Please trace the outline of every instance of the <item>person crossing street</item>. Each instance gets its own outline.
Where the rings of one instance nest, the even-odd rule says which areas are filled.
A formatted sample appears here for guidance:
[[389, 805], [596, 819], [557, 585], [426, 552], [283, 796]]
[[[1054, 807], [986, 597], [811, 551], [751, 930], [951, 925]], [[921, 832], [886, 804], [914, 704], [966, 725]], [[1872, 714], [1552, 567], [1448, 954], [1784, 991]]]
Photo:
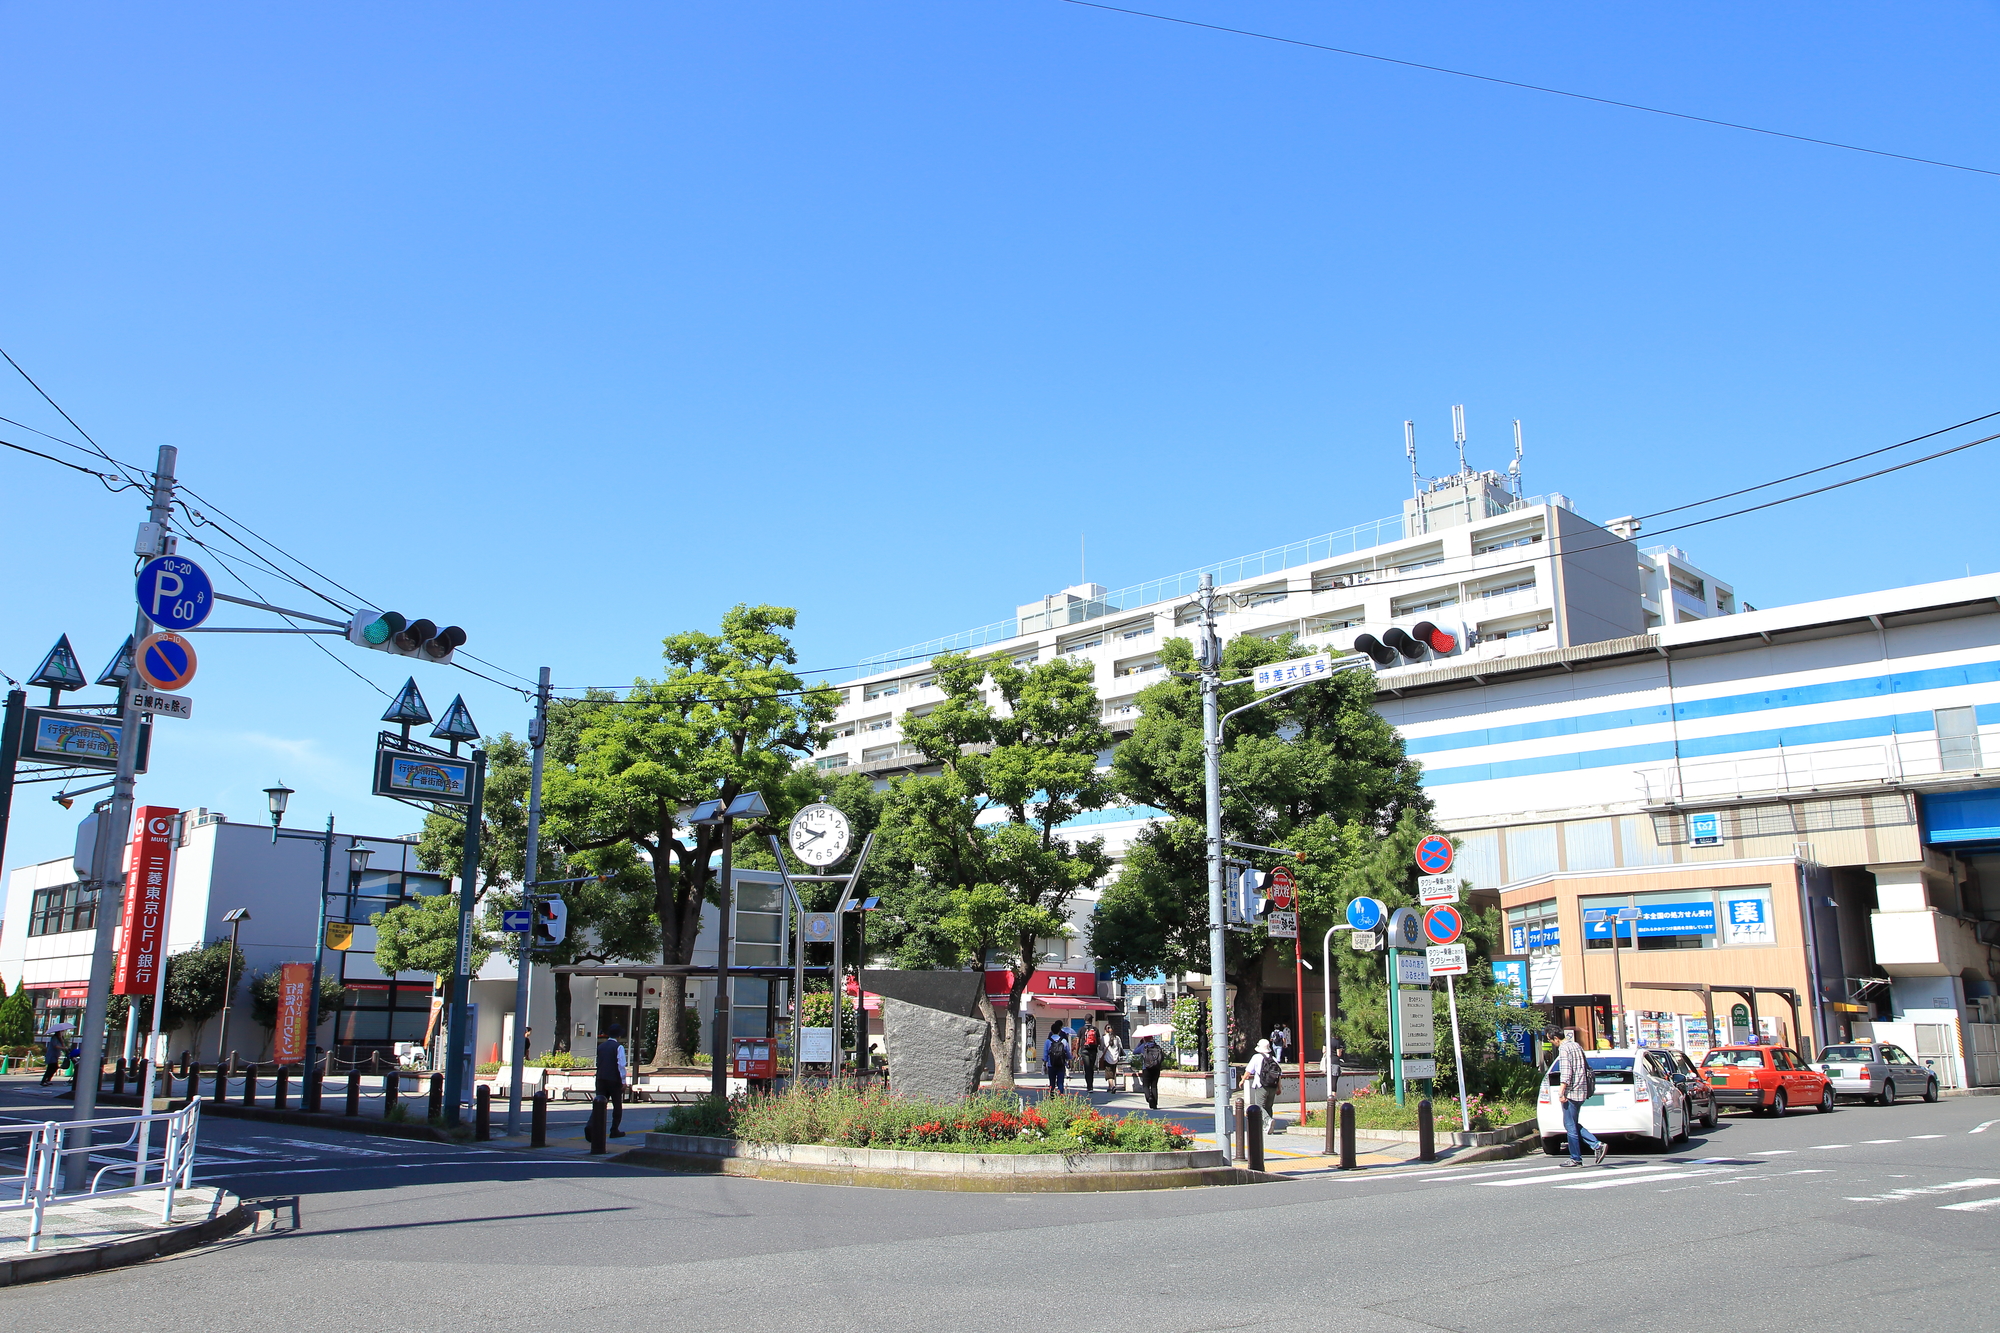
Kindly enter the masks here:
[[1559, 1088], [1570, 1159], [1567, 1166], [1580, 1168], [1582, 1147], [1588, 1146], [1593, 1151], [1593, 1165], [1601, 1165], [1608, 1150], [1607, 1146], [1579, 1122], [1581, 1109], [1593, 1094], [1595, 1080], [1582, 1047], [1572, 1032], [1565, 1032], [1556, 1054], [1549, 1081]]

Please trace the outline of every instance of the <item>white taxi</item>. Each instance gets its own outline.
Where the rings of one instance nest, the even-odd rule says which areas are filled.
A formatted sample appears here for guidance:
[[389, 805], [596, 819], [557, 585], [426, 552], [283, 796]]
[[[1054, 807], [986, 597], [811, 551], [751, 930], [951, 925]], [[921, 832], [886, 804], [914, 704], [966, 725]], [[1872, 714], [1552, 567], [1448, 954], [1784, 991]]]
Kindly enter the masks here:
[[[1661, 1152], [1689, 1136], [1687, 1103], [1657, 1051], [1625, 1049], [1589, 1052], [1585, 1056], [1595, 1078], [1595, 1092], [1580, 1111], [1579, 1123], [1601, 1139], [1637, 1139]], [[1551, 1155], [1569, 1154], [1559, 1087], [1544, 1079], [1538, 1100], [1537, 1121], [1545, 1152]]]

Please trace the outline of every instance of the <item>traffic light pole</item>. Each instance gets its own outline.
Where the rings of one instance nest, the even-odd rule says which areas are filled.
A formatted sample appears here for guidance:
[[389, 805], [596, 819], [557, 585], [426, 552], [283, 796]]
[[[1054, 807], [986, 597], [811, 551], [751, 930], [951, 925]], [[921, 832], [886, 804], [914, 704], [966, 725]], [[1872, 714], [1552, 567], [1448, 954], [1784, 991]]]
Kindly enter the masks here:
[[461, 861], [457, 944], [450, 986], [450, 1035], [446, 1054], [444, 1115], [447, 1128], [460, 1124], [460, 1107], [464, 1092], [464, 1077], [472, 1034], [468, 1032], [470, 964], [482, 826], [486, 752], [480, 749], [472, 751], [473, 772]]
[[539, 673], [534, 716], [530, 724], [531, 770], [524, 859], [522, 905], [531, 910], [530, 929], [522, 935], [517, 963], [513, 1036], [510, 1054], [511, 1078], [505, 1134], [511, 1137], [519, 1133], [527, 1053], [527, 1022], [531, 1000], [532, 949], [534, 940], [532, 894], [538, 880], [538, 858], [547, 715], [551, 686], [551, 669], [543, 666]]
[[1221, 737], [1218, 697], [1221, 684], [1221, 646], [1218, 640], [1213, 575], [1205, 573], [1200, 580], [1201, 642], [1198, 648], [1203, 735], [1210, 947], [1209, 972], [1211, 1045], [1214, 1099], [1213, 1116], [1217, 1147], [1227, 1154], [1230, 1143], [1230, 1074], [1226, 980], [1226, 917], [1224, 897], [1224, 845], [1222, 827], [1220, 761]]
[[[127, 673], [119, 684], [120, 741], [111, 799], [97, 822], [90, 875], [98, 890], [95, 935], [75, 1085], [74, 1120], [85, 1121], [95, 1118], [101, 1071], [113, 958], [114, 924], [119, 920], [124, 876], [121, 862], [133, 814], [140, 725], [129, 709], [138, 679], [136, 670]], [[177, 448], [163, 445], [158, 452], [148, 520], [159, 534], [159, 555], [165, 552], [172, 511]], [[91, 1173], [88, 1150], [72, 1156], [65, 1175], [71, 1189], [81, 1189]], [[134, 643], [151, 633], [151, 623], [141, 608], [135, 617]]]

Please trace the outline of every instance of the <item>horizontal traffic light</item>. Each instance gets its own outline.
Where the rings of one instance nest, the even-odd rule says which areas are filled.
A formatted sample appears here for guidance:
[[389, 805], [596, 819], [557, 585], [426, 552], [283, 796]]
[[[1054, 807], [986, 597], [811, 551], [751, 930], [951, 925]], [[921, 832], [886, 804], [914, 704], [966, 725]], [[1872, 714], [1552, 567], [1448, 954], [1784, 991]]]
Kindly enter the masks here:
[[463, 629], [454, 625], [440, 628], [435, 621], [425, 618], [411, 619], [398, 612], [363, 610], [353, 617], [348, 627], [347, 638], [355, 645], [404, 656], [419, 657], [448, 664], [455, 649], [463, 645], [467, 637]]

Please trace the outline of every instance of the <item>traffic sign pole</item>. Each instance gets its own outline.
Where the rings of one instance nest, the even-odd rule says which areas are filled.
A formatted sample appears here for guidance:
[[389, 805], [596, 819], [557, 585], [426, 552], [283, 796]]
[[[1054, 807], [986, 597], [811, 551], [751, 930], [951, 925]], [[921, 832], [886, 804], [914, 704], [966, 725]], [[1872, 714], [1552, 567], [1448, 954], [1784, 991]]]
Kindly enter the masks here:
[[[543, 667], [539, 672], [534, 716], [530, 723], [531, 771], [524, 860], [522, 904], [531, 907], [531, 895], [538, 879], [538, 859], [547, 712], [551, 689], [551, 668]], [[533, 930], [522, 937], [517, 962], [512, 1049], [510, 1053], [511, 1074], [506, 1129], [509, 1138], [519, 1133], [527, 1054], [527, 1032], [531, 995]], [[638, 1025], [635, 1020], [633, 1035], [636, 1039]]]
[[1462, 1130], [1470, 1134], [1469, 1110], [1464, 1068], [1463, 1049], [1456, 1003], [1454, 978], [1448, 974], [1446, 978], [1449, 1010], [1453, 1036], [1455, 1063], [1461, 1116]]

